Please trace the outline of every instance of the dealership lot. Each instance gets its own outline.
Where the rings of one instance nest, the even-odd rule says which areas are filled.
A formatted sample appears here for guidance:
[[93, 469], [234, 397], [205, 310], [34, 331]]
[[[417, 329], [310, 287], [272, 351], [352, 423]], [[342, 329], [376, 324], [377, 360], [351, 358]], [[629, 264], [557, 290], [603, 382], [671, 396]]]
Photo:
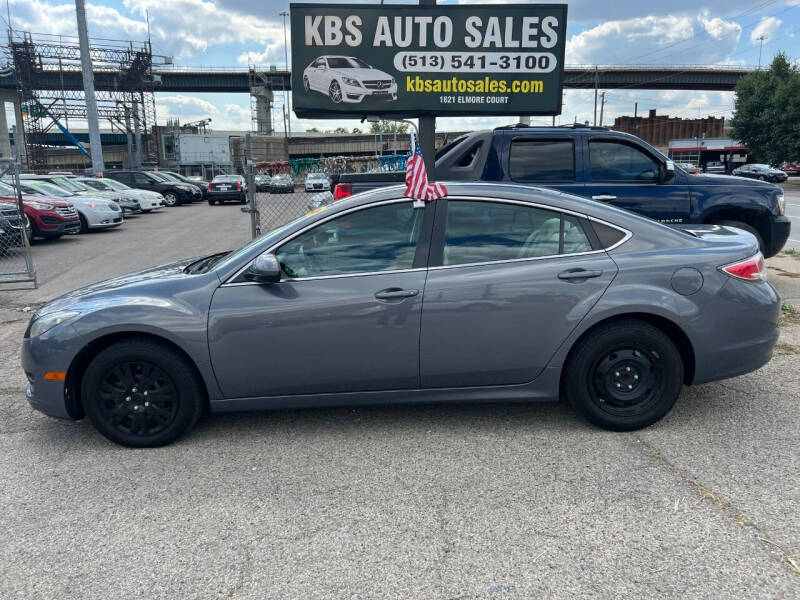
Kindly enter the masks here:
[[[124, 450], [106, 441], [88, 424], [55, 421], [31, 410], [25, 402], [18, 350], [31, 307], [80, 285], [175, 259], [232, 248], [249, 240], [249, 217], [233, 205], [211, 207], [201, 203], [134, 218], [121, 229], [34, 245], [33, 254], [41, 286], [33, 292], [4, 292], [0, 300], [0, 454], [4, 541], [0, 546], [0, 597], [108, 597], [111, 589], [120, 597], [337, 597], [512, 598], [569, 595], [579, 597], [649, 597], [671, 595], [774, 598], [795, 596], [800, 585], [800, 484], [798, 473], [800, 318], [789, 313], [774, 360], [758, 372], [732, 380], [686, 389], [674, 410], [656, 426], [629, 435], [593, 429], [564, 405], [481, 405], [350, 408], [209, 416], [191, 436], [169, 447], [144, 451]], [[770, 260], [770, 278], [787, 302], [800, 307], [800, 258], [783, 256]], [[787, 185], [787, 213], [800, 223], [800, 194]]]

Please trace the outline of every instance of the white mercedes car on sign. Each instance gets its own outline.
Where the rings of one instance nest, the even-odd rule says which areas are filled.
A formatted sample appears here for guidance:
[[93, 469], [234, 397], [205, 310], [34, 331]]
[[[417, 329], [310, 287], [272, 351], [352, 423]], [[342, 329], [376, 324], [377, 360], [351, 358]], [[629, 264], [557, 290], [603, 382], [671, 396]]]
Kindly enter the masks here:
[[325, 55], [317, 58], [303, 71], [303, 85], [306, 91], [313, 90], [327, 95], [333, 103], [358, 103], [365, 99], [397, 100], [397, 84], [394, 78], [385, 72], [372, 67], [357, 57]]

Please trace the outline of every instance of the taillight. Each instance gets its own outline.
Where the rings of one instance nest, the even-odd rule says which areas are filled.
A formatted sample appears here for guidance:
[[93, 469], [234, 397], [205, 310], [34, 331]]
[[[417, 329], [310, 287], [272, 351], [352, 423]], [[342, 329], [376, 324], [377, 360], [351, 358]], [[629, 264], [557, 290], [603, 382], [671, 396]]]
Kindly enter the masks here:
[[208, 191], [212, 191], [212, 184], [209, 182], [207, 185], [207, 189]]
[[735, 263], [720, 267], [720, 269], [727, 274], [736, 278], [748, 281], [767, 281], [767, 273], [763, 256], [760, 252], [755, 255], [747, 259]]
[[340, 183], [335, 186], [334, 193], [334, 200], [338, 200], [345, 197], [352, 195], [352, 183]]
[[236, 183], [237, 189], [239, 191], [241, 191], [242, 187], [241, 183], [239, 182]]

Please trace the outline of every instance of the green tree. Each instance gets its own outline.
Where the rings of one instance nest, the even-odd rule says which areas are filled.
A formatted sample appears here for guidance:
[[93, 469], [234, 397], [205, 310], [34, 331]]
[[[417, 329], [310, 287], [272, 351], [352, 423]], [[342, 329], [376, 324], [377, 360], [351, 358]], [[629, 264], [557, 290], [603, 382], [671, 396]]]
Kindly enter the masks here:
[[756, 161], [779, 166], [782, 162], [793, 162], [800, 161], [800, 73], [795, 65], [791, 64], [785, 53], [779, 53], [774, 58], [768, 70], [755, 71], [741, 78], [736, 87], [735, 110], [731, 123], [733, 136], [748, 146], [751, 155]]
[[408, 124], [389, 120], [383, 120], [371, 123], [370, 129], [370, 133], [387, 133], [392, 134], [396, 132], [400, 134], [404, 134], [408, 132]]
[[362, 132], [360, 128], [356, 127], [352, 129], [352, 133], [355, 134], [361, 134]]

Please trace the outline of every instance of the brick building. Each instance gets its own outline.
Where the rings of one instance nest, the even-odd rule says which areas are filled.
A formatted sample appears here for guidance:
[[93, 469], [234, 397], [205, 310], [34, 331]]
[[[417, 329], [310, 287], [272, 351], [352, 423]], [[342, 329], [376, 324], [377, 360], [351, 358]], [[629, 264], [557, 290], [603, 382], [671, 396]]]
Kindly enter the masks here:
[[656, 109], [651, 109], [647, 117], [641, 116], [635, 118], [631, 116], [624, 116], [618, 117], [614, 120], [613, 129], [619, 131], [630, 133], [636, 135], [659, 149], [666, 150], [670, 140], [676, 139], [707, 138], [718, 138], [724, 136], [724, 117], [718, 117], [709, 116], [705, 118], [693, 119], [686, 119], [656, 114]]

